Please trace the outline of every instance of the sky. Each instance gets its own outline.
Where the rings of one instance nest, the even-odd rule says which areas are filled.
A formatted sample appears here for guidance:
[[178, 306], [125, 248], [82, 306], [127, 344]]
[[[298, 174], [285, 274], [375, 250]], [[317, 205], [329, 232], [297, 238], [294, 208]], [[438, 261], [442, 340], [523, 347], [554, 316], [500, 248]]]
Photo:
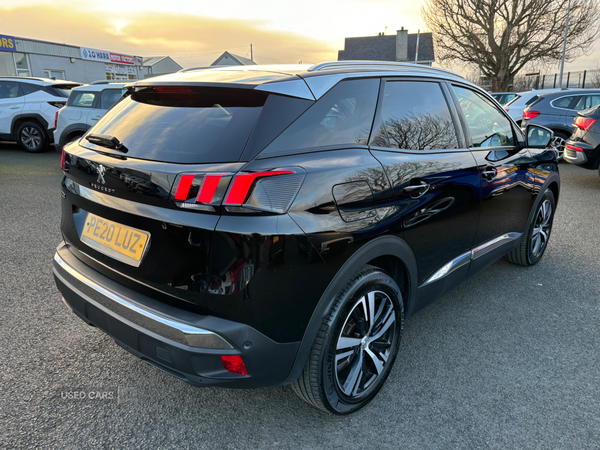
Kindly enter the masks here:
[[[314, 63], [337, 59], [337, 51], [343, 49], [345, 37], [372, 36], [382, 32], [390, 34], [403, 27], [414, 33], [418, 30], [427, 31], [421, 16], [421, 10], [424, 0], [403, 1], [399, 0], [278, 0], [101, 0], [2, 0], [0, 4], [0, 34], [57, 42], [140, 56], [170, 56], [184, 67], [209, 65], [225, 50], [249, 59], [252, 42], [254, 60], [260, 64]], [[600, 46], [598, 42], [592, 55], [566, 65], [565, 70], [596, 69], [600, 63]]]

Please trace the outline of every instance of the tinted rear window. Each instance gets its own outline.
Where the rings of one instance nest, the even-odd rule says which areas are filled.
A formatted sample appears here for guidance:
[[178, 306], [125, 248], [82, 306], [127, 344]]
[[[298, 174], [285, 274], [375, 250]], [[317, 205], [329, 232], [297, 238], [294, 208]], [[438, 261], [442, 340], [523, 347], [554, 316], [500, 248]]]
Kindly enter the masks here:
[[537, 95], [535, 95], [525, 103], [525, 106], [528, 106], [536, 102], [539, 98], [539, 96]]
[[569, 97], [564, 97], [554, 100], [551, 102], [552, 106], [560, 108], [568, 108], [571, 103], [575, 97], [573, 96], [567, 96]]
[[[176, 163], [197, 163], [230, 162], [238, 161], [264, 105], [268, 94], [252, 90], [244, 89], [209, 88], [204, 87], [184, 88], [164, 87], [166, 88], [148, 88], [135, 93], [118, 102], [89, 132], [116, 137], [128, 150], [127, 157]], [[86, 141], [84, 146], [105, 152], [106, 148], [95, 146]]]

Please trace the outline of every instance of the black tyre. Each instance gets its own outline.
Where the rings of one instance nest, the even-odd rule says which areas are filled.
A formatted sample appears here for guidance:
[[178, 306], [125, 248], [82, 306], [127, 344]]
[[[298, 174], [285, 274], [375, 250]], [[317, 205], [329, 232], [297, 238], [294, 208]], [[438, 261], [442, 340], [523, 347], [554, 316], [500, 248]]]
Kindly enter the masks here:
[[554, 137], [552, 141], [552, 145], [558, 153], [558, 161], [562, 161], [563, 159], [565, 147], [566, 143], [570, 136], [565, 133], [558, 131], [554, 131]]
[[403, 305], [400, 291], [395, 281], [385, 273], [373, 266], [365, 266], [352, 278], [338, 295], [331, 310], [321, 326], [305, 367], [300, 377], [291, 385], [297, 395], [310, 404], [324, 411], [340, 415], [352, 413], [369, 403], [379, 391], [390, 372], [397, 354], [401, 337], [404, 314]]
[[24, 122], [18, 127], [16, 137], [18, 144], [28, 152], [37, 153], [47, 150], [48, 144], [48, 139], [45, 130], [36, 122]]
[[519, 246], [512, 250], [507, 256], [508, 261], [512, 263], [524, 266], [530, 266], [535, 264], [540, 261], [547, 247], [550, 236], [556, 206], [554, 196], [551, 190], [547, 190], [543, 195], [544, 197], [539, 205], [527, 232]]

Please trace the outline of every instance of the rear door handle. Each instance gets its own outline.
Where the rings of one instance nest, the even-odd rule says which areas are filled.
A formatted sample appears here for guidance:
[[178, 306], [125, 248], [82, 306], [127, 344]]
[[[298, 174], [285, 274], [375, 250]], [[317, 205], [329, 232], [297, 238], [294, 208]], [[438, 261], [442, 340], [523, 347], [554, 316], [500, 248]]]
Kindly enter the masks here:
[[21, 106], [11, 106], [10, 109], [17, 109], [21, 108]]
[[498, 172], [496, 168], [489, 166], [482, 171], [482, 177], [488, 181], [494, 179], [497, 175]]
[[89, 120], [95, 121], [99, 120], [102, 116], [97, 116], [92, 118]]
[[409, 195], [414, 198], [414, 197], [418, 197], [423, 195], [428, 191], [430, 186], [429, 183], [428, 183], [424, 181], [420, 181], [418, 184], [410, 185], [404, 187], [403, 190], [405, 194]]

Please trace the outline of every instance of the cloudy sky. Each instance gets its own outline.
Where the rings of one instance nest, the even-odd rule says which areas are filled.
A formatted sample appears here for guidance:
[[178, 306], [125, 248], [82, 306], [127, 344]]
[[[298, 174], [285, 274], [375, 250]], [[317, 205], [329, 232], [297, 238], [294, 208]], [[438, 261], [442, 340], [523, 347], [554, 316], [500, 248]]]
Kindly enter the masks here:
[[[210, 65], [224, 50], [250, 58], [250, 43], [254, 44], [254, 60], [263, 64], [292, 63], [311, 63], [337, 59], [337, 50], [343, 49], [344, 37], [375, 35], [386, 30], [390, 35], [403, 26], [412, 33], [426, 28], [422, 20], [420, 10], [424, 0], [402, 1], [396, 0], [302, 0], [293, 2], [284, 0], [169, 0], [1, 0], [0, 5], [0, 34], [58, 42], [141, 56], [169, 55], [184, 67]], [[600, 45], [596, 45], [594, 53], [566, 66], [567, 71], [599, 66]]]

